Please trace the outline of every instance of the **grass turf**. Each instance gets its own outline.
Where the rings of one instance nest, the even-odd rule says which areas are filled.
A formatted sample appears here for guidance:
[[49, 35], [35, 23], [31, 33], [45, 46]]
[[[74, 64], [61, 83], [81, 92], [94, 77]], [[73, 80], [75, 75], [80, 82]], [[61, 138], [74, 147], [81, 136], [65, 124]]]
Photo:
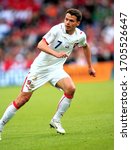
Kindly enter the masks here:
[[[114, 148], [114, 98], [113, 100], [114, 91], [113, 80], [107, 82], [91, 83], [82, 83], [76, 84], [76, 88], [77, 88], [75, 96], [71, 106], [62, 119], [63, 126], [66, 130], [67, 134], [63, 135], [57, 134], [55, 130], [49, 128], [49, 123], [56, 109], [59, 100], [63, 92], [61, 92], [47, 84], [36, 91], [28, 103], [18, 111], [16, 115], [12, 119], [5, 127], [2, 136], [2, 141], [0, 141], [0, 150], [113, 150]], [[9, 87], [5, 88], [0, 88], [0, 118], [8, 105], [15, 97], [19, 93], [20, 87]]]

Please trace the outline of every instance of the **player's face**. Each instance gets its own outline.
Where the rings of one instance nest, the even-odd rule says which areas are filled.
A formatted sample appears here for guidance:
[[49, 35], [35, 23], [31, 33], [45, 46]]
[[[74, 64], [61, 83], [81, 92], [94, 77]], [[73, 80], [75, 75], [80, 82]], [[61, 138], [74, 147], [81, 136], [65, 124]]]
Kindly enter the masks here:
[[66, 31], [68, 34], [73, 34], [75, 30], [75, 29], [80, 23], [80, 21], [77, 21], [77, 17], [68, 13], [67, 13], [64, 20]]

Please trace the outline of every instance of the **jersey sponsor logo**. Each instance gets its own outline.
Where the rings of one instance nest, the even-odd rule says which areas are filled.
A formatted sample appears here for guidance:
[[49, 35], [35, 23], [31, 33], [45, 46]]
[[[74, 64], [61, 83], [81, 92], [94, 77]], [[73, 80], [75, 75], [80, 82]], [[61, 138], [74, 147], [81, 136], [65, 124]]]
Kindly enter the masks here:
[[64, 45], [66, 46], [64, 47], [69, 49], [69, 45]]
[[75, 43], [73, 48], [77, 46], [79, 43]]

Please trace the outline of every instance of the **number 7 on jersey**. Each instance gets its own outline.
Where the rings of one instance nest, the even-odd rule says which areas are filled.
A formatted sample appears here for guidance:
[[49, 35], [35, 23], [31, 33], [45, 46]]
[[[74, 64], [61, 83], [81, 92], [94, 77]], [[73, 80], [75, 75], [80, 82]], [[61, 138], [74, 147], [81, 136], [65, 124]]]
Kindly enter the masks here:
[[61, 45], [62, 43], [63, 42], [58, 40], [57, 42], [59, 43], [55, 46], [55, 49]]

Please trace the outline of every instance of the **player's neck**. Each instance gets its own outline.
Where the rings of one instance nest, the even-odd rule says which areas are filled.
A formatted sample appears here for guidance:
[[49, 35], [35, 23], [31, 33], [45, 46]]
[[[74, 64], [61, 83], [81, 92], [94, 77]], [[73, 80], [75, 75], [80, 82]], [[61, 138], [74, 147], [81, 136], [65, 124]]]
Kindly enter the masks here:
[[66, 29], [66, 33], [70, 35], [74, 34], [75, 30], [73, 30], [67, 31]]

